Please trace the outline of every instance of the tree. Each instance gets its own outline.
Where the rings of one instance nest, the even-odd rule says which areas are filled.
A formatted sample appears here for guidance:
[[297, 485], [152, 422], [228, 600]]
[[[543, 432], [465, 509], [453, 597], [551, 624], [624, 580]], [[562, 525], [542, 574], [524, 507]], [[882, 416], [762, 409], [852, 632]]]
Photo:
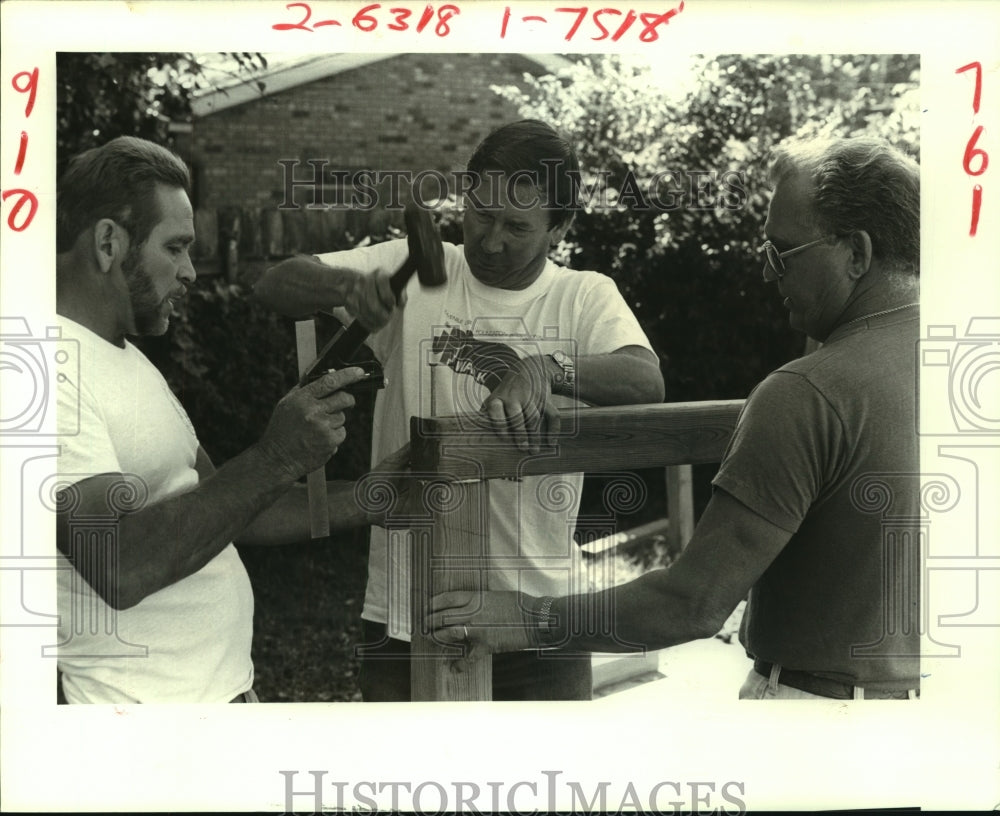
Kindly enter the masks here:
[[263, 54], [241, 53], [195, 55], [186, 53], [151, 52], [106, 53], [60, 52], [56, 54], [57, 112], [57, 166], [60, 171], [72, 155], [121, 135], [130, 135], [148, 139], [169, 147], [172, 142], [169, 123], [189, 120], [191, 93], [232, 78], [251, 81], [253, 72], [268, 65]]
[[[497, 92], [519, 104], [522, 114], [551, 122], [578, 146], [585, 188], [598, 191], [587, 199], [560, 251], [561, 260], [574, 267], [596, 269], [613, 276], [661, 356], [669, 401], [741, 398], [771, 370], [802, 352], [803, 338], [789, 330], [787, 316], [774, 292], [761, 282], [759, 248], [768, 199], [766, 160], [771, 148], [787, 136], [877, 134], [916, 154], [918, 56], [734, 55], [695, 58], [689, 72], [679, 77], [660, 77], [648, 63], [627, 56], [601, 55], [579, 60], [567, 75], [527, 78], [529, 89], [496, 88]], [[688, 86], [674, 93], [665, 79]]]

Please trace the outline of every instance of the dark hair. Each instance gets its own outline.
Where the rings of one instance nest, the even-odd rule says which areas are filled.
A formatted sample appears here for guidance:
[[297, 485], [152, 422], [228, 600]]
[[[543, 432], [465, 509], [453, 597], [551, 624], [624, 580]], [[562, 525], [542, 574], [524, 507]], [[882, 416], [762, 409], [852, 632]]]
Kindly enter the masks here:
[[781, 144], [775, 149], [770, 175], [774, 184], [796, 171], [809, 173], [815, 185], [814, 210], [821, 227], [829, 232], [841, 235], [860, 230], [867, 232], [872, 241], [872, 253], [895, 271], [919, 276], [920, 226], [919, 166], [914, 160], [881, 139], [870, 137], [855, 137], [828, 141], [797, 141]]
[[508, 177], [528, 178], [541, 190], [546, 200], [543, 206], [549, 210], [550, 227], [560, 226], [570, 221], [577, 207], [580, 178], [579, 162], [573, 146], [550, 126], [540, 120], [526, 119], [504, 125], [490, 133], [479, 145], [468, 162], [468, 171], [481, 176], [488, 171], [498, 171]]
[[156, 203], [155, 188], [160, 183], [190, 192], [190, 173], [180, 158], [162, 146], [136, 137], [121, 136], [99, 147], [88, 150], [74, 157], [57, 183], [57, 253], [69, 251], [81, 233], [102, 218], [111, 218], [127, 230], [134, 245], [142, 245], [161, 216]]

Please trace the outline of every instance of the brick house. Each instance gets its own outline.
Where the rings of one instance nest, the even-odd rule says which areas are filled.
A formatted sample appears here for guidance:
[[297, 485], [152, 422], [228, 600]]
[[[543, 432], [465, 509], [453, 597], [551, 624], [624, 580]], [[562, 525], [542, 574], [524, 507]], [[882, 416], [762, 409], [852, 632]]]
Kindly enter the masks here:
[[[270, 258], [347, 246], [368, 234], [402, 222], [399, 213], [386, 213], [378, 207], [360, 212], [347, 207], [348, 198], [338, 193], [338, 181], [364, 170], [441, 171], [461, 170], [475, 146], [492, 128], [518, 117], [517, 108], [491, 90], [492, 85], [525, 86], [524, 75], [556, 73], [569, 61], [549, 54], [400, 54], [337, 54], [307, 57], [273, 67], [255, 79], [196, 96], [192, 102], [193, 122], [175, 133], [176, 147], [193, 168], [199, 272], [224, 271], [233, 278], [237, 259]], [[317, 179], [318, 184], [287, 186], [291, 180]], [[316, 202], [338, 205], [317, 210], [304, 206]]]

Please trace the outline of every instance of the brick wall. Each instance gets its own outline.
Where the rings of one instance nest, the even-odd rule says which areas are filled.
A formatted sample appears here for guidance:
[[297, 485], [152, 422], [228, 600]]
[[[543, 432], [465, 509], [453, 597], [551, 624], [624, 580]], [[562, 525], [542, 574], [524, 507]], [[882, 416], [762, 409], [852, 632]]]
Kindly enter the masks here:
[[[494, 127], [517, 117], [517, 110], [490, 90], [490, 85], [523, 84], [523, 73], [541, 73], [539, 65], [517, 54], [402, 54], [195, 119], [186, 152], [195, 170], [196, 208], [214, 210], [229, 207], [271, 209], [283, 200], [283, 174], [278, 159], [327, 159], [330, 169], [357, 169], [449, 170], [462, 168], [477, 143]], [[297, 177], [312, 175], [312, 169], [302, 164]], [[295, 199], [304, 204], [309, 191], [298, 191]]]

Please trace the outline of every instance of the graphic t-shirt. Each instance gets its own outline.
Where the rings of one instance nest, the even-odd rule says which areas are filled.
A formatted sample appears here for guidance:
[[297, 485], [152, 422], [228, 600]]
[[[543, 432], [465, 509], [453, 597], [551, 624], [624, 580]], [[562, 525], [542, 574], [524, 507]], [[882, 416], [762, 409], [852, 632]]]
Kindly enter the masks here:
[[[407, 305], [367, 341], [384, 367], [389, 386], [376, 397], [373, 436], [373, 465], [409, 441], [410, 417], [474, 414], [517, 359], [562, 350], [571, 356], [605, 354], [627, 346], [652, 347], [610, 277], [594, 272], [569, 270], [549, 261], [538, 278], [524, 290], [507, 290], [486, 286], [473, 277], [460, 246], [444, 244], [447, 285], [423, 288], [415, 275], [407, 286]], [[553, 474], [517, 480], [490, 481], [489, 544], [494, 566], [488, 577], [490, 589], [514, 589], [534, 595], [560, 595], [587, 590], [581, 555], [573, 537], [583, 474]], [[372, 530], [368, 582], [363, 618], [387, 624], [389, 636], [406, 640], [411, 630], [408, 534], [376, 527]], [[370, 247], [318, 256], [322, 262], [373, 272], [377, 268], [396, 270], [407, 257], [406, 241], [392, 241]], [[565, 397], [551, 397], [559, 408], [575, 404]]]

